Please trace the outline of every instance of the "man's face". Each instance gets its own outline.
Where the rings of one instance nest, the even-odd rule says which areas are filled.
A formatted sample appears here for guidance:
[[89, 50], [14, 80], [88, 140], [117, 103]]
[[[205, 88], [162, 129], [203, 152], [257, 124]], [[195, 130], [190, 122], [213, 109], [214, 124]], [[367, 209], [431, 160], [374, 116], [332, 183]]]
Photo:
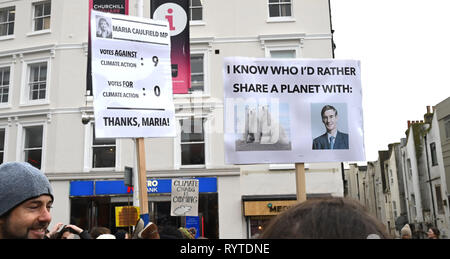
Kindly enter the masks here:
[[50, 210], [53, 203], [52, 198], [48, 195], [42, 195], [36, 198], [28, 200], [24, 202], [12, 210], [6, 218], [0, 221], [0, 237], [11, 239], [42, 239], [51, 220]]
[[337, 129], [337, 122], [338, 118], [335, 111], [331, 109], [325, 111], [322, 117], [322, 120], [326, 128], [329, 133]]

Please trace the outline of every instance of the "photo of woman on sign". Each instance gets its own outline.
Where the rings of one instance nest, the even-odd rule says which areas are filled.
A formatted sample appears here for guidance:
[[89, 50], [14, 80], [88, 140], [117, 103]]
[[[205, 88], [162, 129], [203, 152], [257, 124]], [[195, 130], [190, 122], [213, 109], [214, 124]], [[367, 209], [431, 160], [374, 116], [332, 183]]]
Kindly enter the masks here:
[[97, 16], [97, 28], [96, 35], [97, 37], [108, 38], [112, 38], [111, 22], [110, 21], [108, 22], [107, 18], [101, 16]]

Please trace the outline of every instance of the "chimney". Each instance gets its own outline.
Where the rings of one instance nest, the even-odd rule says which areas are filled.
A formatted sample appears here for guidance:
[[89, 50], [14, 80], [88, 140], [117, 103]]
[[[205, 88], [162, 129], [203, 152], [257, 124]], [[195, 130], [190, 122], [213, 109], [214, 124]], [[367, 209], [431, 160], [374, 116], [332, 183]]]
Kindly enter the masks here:
[[430, 112], [430, 106], [426, 106], [427, 110], [427, 114], [431, 113]]
[[408, 128], [410, 128], [411, 122], [409, 119], [407, 122]]
[[433, 113], [435, 113], [436, 107], [434, 106], [432, 106]]

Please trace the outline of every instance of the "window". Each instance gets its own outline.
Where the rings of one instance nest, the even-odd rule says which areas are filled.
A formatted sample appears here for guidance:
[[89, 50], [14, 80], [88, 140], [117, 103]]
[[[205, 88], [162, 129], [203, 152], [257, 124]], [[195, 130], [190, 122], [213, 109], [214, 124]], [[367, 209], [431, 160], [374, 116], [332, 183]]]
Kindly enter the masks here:
[[412, 173], [411, 160], [409, 159], [407, 159], [407, 170], [409, 174], [410, 179], [412, 177]]
[[0, 9], [0, 36], [14, 35], [14, 32], [15, 10], [15, 7], [10, 7], [6, 8]]
[[291, 12], [291, 0], [269, 0], [268, 4], [269, 6], [269, 17], [289, 17], [292, 15]]
[[181, 127], [181, 165], [205, 165], [205, 152], [204, 129], [204, 118], [188, 118], [180, 121]]
[[270, 52], [270, 56], [273, 58], [296, 58], [296, 51], [294, 50], [271, 50]]
[[10, 76], [10, 67], [2, 67], [4, 68], [0, 68], [0, 104], [4, 103], [8, 103], [9, 98], [9, 94]]
[[116, 158], [116, 142], [114, 138], [96, 138], [95, 133], [95, 127], [93, 127], [93, 131], [92, 154], [92, 168], [102, 168], [115, 167], [116, 161], [115, 156]]
[[190, 19], [192, 21], [199, 21], [203, 20], [203, 9], [202, 5], [201, 0], [191, 0], [189, 1]]
[[441, 185], [435, 185], [436, 199], [438, 211], [439, 214], [444, 214], [444, 210], [442, 196], [441, 189]]
[[416, 205], [415, 195], [413, 194], [411, 194], [410, 197], [410, 206], [412, 210], [413, 215], [412, 218], [415, 218], [417, 214]]
[[433, 141], [433, 143], [430, 143], [431, 158], [432, 162], [432, 166], [434, 166], [438, 165], [436, 150], [436, 145]]
[[450, 139], [450, 119], [448, 119], [448, 120], [443, 123], [445, 123], [445, 127], [446, 137], [448, 139]]
[[392, 205], [393, 209], [394, 218], [395, 220], [398, 216], [397, 208], [396, 203], [395, 201], [392, 201]]
[[44, 2], [40, 2], [33, 4], [34, 13], [33, 18], [33, 31], [37, 31], [46, 30], [50, 29], [50, 21], [51, 7], [51, 3], [50, 1], [46, 1]]
[[4, 161], [4, 156], [5, 140], [5, 129], [0, 129], [0, 163], [1, 165]]
[[39, 125], [35, 126], [24, 127], [24, 145], [23, 149], [24, 153], [24, 160], [39, 169], [41, 168], [42, 156], [43, 131], [43, 125]]
[[39, 100], [44, 99], [46, 98], [47, 72], [47, 64], [48, 63], [44, 62], [42, 63], [30, 64], [29, 67], [29, 79], [28, 83], [29, 89], [29, 100]]
[[190, 91], [204, 91], [205, 76], [204, 69], [204, 54], [191, 54], [191, 87]]

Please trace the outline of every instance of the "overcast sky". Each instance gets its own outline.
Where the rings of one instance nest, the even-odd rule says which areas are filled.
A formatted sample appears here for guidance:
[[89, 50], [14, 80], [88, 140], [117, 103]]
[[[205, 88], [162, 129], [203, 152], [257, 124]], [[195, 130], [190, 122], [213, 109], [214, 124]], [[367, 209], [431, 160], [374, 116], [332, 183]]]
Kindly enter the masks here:
[[361, 75], [363, 95], [364, 131], [365, 135], [366, 157], [367, 161], [374, 161], [378, 159], [378, 150], [388, 150], [388, 144], [398, 142], [405, 136], [408, 120], [423, 120], [427, 105], [433, 106], [450, 96], [450, 14], [450, 0], [376, 0], [331, 0], [331, 10], [334, 33], [334, 40], [336, 45], [335, 58], [340, 59], [356, 59], [361, 61]]

